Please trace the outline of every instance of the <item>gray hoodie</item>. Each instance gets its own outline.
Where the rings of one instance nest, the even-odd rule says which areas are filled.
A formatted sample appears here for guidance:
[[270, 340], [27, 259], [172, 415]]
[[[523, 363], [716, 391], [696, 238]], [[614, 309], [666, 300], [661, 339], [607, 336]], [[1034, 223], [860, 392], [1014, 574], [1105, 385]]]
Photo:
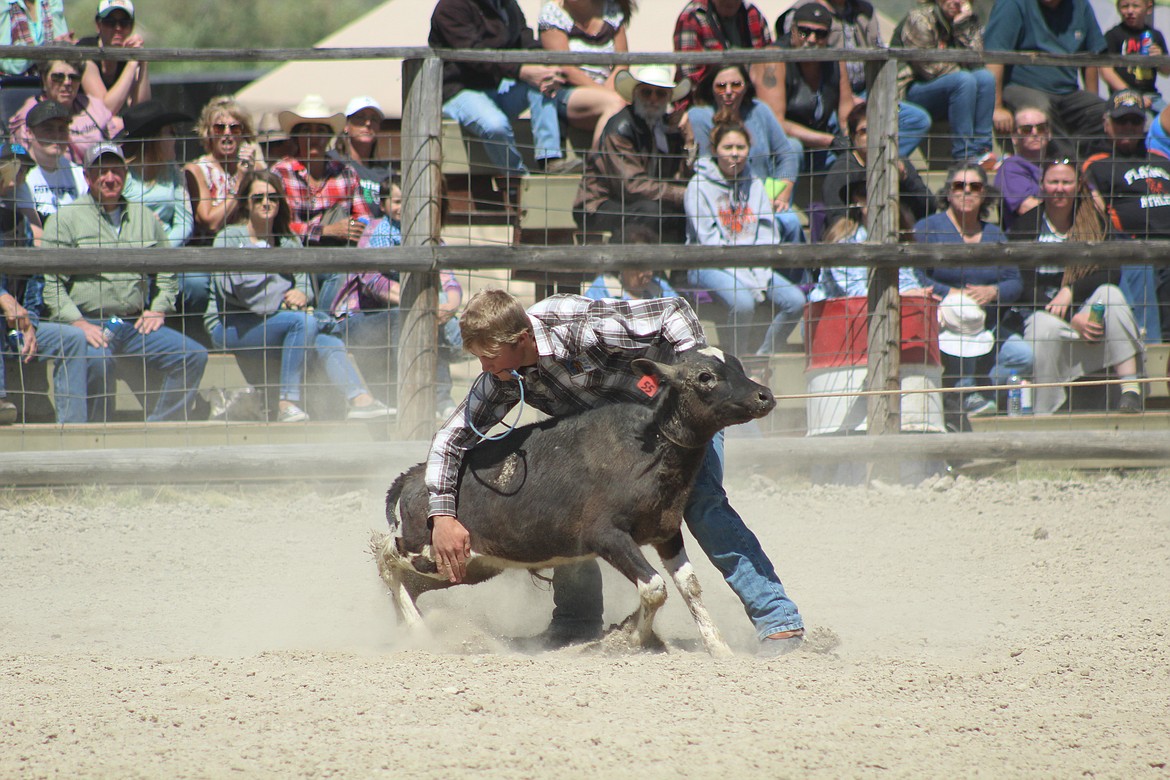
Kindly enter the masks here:
[[708, 246], [728, 246], [773, 245], [781, 243], [781, 229], [762, 180], [744, 174], [729, 182], [725, 177], [712, 157], [697, 160], [694, 175], [686, 188], [684, 203], [687, 219], [687, 243]]

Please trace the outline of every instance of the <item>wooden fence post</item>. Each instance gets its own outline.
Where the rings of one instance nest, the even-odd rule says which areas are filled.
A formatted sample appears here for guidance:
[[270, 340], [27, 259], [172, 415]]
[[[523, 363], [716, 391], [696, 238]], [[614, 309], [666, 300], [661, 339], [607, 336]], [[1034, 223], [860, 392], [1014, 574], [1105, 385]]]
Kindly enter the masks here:
[[[403, 62], [403, 103], [401, 146], [403, 206], [402, 229], [404, 246], [435, 246], [439, 243], [441, 175], [441, 61], [434, 56], [423, 59], [408, 59]], [[397, 357], [399, 437], [407, 439], [429, 439], [435, 427], [434, 385], [436, 373], [439, 276], [437, 269], [405, 273], [401, 280], [400, 329]]]
[[[891, 58], [876, 65], [867, 102], [868, 106], [867, 192], [869, 240], [876, 243], [896, 243], [899, 221], [899, 181], [897, 139], [898, 100], [896, 79], [898, 61]], [[868, 367], [866, 389], [871, 390], [900, 390], [901, 317], [897, 267], [875, 267], [870, 269], [868, 291]], [[867, 435], [893, 434], [900, 432], [900, 397], [896, 395], [878, 395], [867, 398]]]

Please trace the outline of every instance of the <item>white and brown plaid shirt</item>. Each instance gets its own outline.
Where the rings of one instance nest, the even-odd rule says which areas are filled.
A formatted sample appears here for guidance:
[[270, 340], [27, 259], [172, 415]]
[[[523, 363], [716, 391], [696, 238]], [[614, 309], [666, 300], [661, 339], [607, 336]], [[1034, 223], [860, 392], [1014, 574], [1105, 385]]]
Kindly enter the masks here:
[[[551, 416], [562, 416], [618, 401], [646, 402], [630, 363], [643, 356], [661, 362], [672, 362], [676, 353], [707, 346], [699, 320], [683, 298], [670, 298], [633, 301], [595, 300], [573, 295], [557, 295], [543, 300], [528, 310], [539, 357], [535, 365], [518, 369], [524, 383], [524, 402]], [[484, 372], [473, 382], [471, 391], [433, 439], [426, 470], [426, 482], [430, 496], [429, 515], [456, 515], [458, 478], [464, 452], [481, 440], [467, 420], [484, 433], [502, 420], [521, 398], [518, 382], [501, 380]]]

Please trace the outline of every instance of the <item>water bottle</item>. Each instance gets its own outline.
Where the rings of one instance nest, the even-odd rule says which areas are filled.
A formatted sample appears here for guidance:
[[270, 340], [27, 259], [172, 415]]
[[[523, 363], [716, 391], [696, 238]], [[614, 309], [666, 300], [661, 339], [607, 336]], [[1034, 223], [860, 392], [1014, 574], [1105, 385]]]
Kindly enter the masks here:
[[1020, 400], [1020, 411], [1023, 416], [1033, 415], [1033, 389], [1027, 380], [1021, 379], [1019, 384]]
[[25, 339], [22, 331], [14, 328], [9, 331], [7, 335], [7, 338], [15, 354], [20, 355], [23, 351], [25, 343]]
[[1008, 415], [1012, 417], [1022, 416], [1023, 412], [1023, 390], [1022, 381], [1018, 374], [1012, 373], [1008, 380], [1009, 388], [1007, 396], [1008, 398]]
[[115, 328], [123, 324], [123, 320], [119, 317], [113, 316], [108, 319], [101, 332], [106, 341], [109, 342], [113, 340], [115, 332]]

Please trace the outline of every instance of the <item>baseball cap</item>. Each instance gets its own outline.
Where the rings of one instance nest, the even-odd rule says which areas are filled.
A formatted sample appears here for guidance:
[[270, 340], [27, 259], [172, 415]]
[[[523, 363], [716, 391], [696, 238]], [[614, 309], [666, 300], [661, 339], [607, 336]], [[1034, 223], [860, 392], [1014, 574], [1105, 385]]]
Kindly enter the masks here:
[[1145, 116], [1145, 105], [1143, 96], [1140, 92], [1130, 89], [1122, 89], [1113, 93], [1109, 100], [1107, 110], [1108, 115], [1113, 118], [1118, 118], [1129, 115]]
[[132, 20], [135, 16], [135, 11], [133, 3], [129, 0], [100, 0], [95, 18], [103, 19], [115, 10], [120, 10], [129, 15]]
[[385, 118], [385, 112], [377, 101], [373, 98], [369, 96], [359, 96], [350, 100], [346, 107], [344, 113], [347, 118], [352, 116], [360, 111], [368, 108], [376, 111], [381, 117]]
[[84, 155], [84, 167], [88, 168], [92, 166], [102, 157], [106, 155], [113, 155], [117, 157], [124, 163], [126, 162], [125, 156], [120, 146], [116, 144], [108, 142], [103, 142], [94, 145], [87, 149]]
[[26, 115], [25, 123], [27, 127], [34, 128], [54, 119], [64, 119], [68, 121], [72, 121], [72, 112], [65, 106], [54, 100], [41, 100]]
[[832, 22], [832, 15], [824, 6], [814, 0], [799, 7], [795, 10], [793, 17], [794, 24], [806, 24], [811, 23], [825, 26], [827, 28], [831, 28]]
[[11, 160], [15, 160], [30, 165], [34, 164], [32, 157], [24, 146], [18, 143], [12, 142], [4, 142], [0, 144], [0, 162]]

